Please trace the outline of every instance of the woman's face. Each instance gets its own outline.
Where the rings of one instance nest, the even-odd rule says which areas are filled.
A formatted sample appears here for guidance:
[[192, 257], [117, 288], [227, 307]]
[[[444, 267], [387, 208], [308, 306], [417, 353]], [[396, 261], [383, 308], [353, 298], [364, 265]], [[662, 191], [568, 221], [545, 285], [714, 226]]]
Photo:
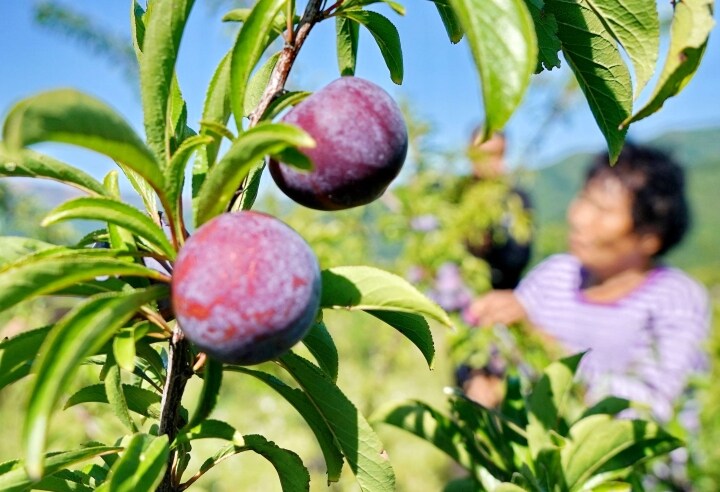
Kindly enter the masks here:
[[569, 228], [569, 250], [589, 271], [600, 274], [611, 274], [620, 272], [630, 268], [645, 267], [659, 248], [659, 239], [656, 234], [640, 234], [633, 231], [632, 206], [632, 195], [617, 179], [610, 177], [599, 177], [589, 181], [572, 202], [568, 210], [567, 217]]

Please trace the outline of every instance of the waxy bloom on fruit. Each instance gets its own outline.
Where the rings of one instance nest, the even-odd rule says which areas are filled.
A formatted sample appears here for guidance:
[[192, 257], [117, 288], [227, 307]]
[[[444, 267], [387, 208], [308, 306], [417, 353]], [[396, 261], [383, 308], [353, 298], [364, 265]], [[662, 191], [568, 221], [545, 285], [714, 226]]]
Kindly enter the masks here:
[[390, 96], [381, 88], [373, 83], [357, 77], [342, 77], [312, 95], [296, 106], [284, 116], [283, 121], [299, 126], [312, 136], [316, 143], [314, 148], [301, 150], [313, 160], [313, 170], [309, 172], [301, 171], [273, 160], [269, 164], [271, 175], [280, 189], [293, 200], [308, 207], [323, 210], [339, 210], [366, 204], [378, 198], [398, 174], [406, 157], [408, 145], [407, 129], [400, 109]]
[[224, 362], [247, 365], [259, 363], [276, 358], [302, 339], [314, 321], [319, 307], [321, 284], [319, 267], [315, 254], [303, 238], [287, 225], [274, 217], [258, 212], [245, 211], [220, 215], [200, 227], [188, 240], [180, 251], [174, 266], [172, 282], [172, 303], [180, 326], [188, 339], [211, 356]]

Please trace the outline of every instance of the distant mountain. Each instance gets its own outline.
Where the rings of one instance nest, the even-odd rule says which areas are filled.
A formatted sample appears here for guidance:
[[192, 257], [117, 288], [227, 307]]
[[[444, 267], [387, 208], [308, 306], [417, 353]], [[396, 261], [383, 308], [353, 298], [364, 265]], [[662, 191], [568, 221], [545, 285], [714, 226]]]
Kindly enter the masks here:
[[[690, 270], [701, 278], [711, 276], [720, 282], [720, 209], [718, 198], [720, 191], [720, 128], [670, 132], [651, 140], [640, 142], [658, 146], [671, 152], [686, 168], [688, 192], [693, 213], [693, 227], [685, 242], [668, 258], [671, 263]], [[536, 260], [564, 248], [565, 214], [570, 201], [582, 183], [586, 167], [592, 158], [592, 154], [576, 154], [568, 157], [553, 165], [540, 169], [530, 177], [529, 186], [533, 199], [538, 235], [536, 253]]]

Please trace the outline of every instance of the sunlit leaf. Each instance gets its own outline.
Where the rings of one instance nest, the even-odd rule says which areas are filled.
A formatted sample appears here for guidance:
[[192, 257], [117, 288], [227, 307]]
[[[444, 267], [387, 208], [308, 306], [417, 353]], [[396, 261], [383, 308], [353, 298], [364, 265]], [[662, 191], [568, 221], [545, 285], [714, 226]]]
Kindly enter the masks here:
[[41, 93], [19, 102], [10, 111], [3, 126], [3, 136], [7, 149], [13, 151], [35, 143], [50, 141], [72, 144], [99, 152], [132, 169], [149, 182], [155, 190], [162, 190], [163, 186], [162, 174], [153, 154], [126, 121], [106, 104], [86, 94], [70, 89], [61, 89]]
[[365, 418], [353, 404], [323, 372], [313, 364], [291, 352], [281, 357], [281, 363], [300, 385], [322, 415], [331, 430], [362, 490], [373, 491], [395, 491], [395, 476], [381, 442]]
[[356, 22], [346, 17], [336, 16], [335, 20], [336, 24], [336, 39], [338, 67], [341, 76], [351, 76], [355, 74], [356, 61], [359, 39], [359, 24]]
[[129, 292], [100, 295], [90, 299], [73, 309], [59, 321], [51, 331], [43, 344], [39, 355], [33, 367], [33, 371], [36, 375], [30, 394], [23, 431], [23, 441], [26, 451], [26, 465], [29, 475], [36, 479], [43, 475], [43, 459], [47, 430], [51, 414], [59, 397], [72, 382], [73, 377], [80, 365], [86, 357], [94, 354], [109, 341], [116, 331], [128, 321], [142, 305], [168, 295], [166, 286], [155, 286], [147, 289]]
[[243, 115], [248, 116], [256, 109], [261, 100], [263, 93], [269, 82], [274, 69], [280, 56], [281, 52], [277, 52], [268, 58], [258, 70], [254, 72], [248, 83], [245, 96]]
[[196, 204], [197, 212], [197, 226], [201, 225], [208, 220], [224, 211], [233, 198], [235, 192], [250, 170], [260, 162], [265, 155], [279, 152], [290, 146], [303, 147], [314, 147], [314, 142], [308, 134], [299, 128], [283, 123], [261, 123], [240, 135], [236, 141], [223, 157], [208, 173], [198, 195]]
[[185, 431], [180, 431], [175, 441], [174, 446], [178, 444], [200, 439], [220, 439], [228, 441], [237, 446], [244, 446], [244, 439], [242, 434], [229, 424], [222, 421], [207, 419]]
[[15, 382], [28, 375], [40, 347], [52, 326], [46, 326], [21, 333], [11, 338], [0, 341], [0, 390], [6, 386]]
[[195, 0], [155, 0], [152, 5], [152, 10], [144, 18], [144, 38], [140, 63], [140, 72], [141, 92], [146, 135], [150, 147], [161, 160], [168, 157], [170, 131], [175, 129], [167, 128], [169, 111], [171, 83], [173, 79], [176, 60], [183, 31], [193, 4]]
[[69, 185], [94, 195], [107, 195], [106, 191], [101, 184], [88, 174], [74, 167], [52, 158], [43, 154], [24, 149], [11, 153], [7, 151], [4, 144], [0, 141], [0, 177], [24, 177], [49, 179]]
[[328, 269], [322, 272], [322, 292], [321, 307], [328, 308], [375, 311], [393, 311], [417, 314], [432, 318], [447, 326], [452, 326], [452, 322], [445, 311], [421, 293], [412, 285], [404, 279], [396, 275], [376, 268], [365, 266], [348, 266]]
[[377, 310], [367, 310], [367, 312], [395, 328], [416, 346], [421, 352], [431, 369], [433, 365], [435, 353], [435, 347], [430, 328], [427, 322], [421, 315], [412, 313]]
[[124, 451], [112, 467], [109, 479], [97, 490], [111, 492], [125, 492], [152, 491], [158, 486], [163, 476], [167, 464], [169, 453], [168, 436], [152, 436], [144, 434], [135, 434], [130, 439]]
[[523, 0], [448, 0], [464, 30], [478, 71], [481, 82], [485, 116], [484, 125], [486, 138], [503, 127], [520, 103], [526, 91], [537, 64], [537, 40], [531, 16]]
[[633, 95], [630, 73], [620, 54], [617, 44], [607, 30], [602, 21], [587, 2], [577, 2], [573, 0], [546, 0], [546, 9], [556, 17], [558, 24], [558, 36], [562, 42], [563, 52], [587, 100], [596, 121], [607, 142], [611, 159], [614, 163], [623, 145], [627, 129], [620, 129], [620, 124], [631, 115]]
[[132, 206], [114, 199], [98, 197], [82, 197], [65, 202], [52, 210], [43, 220], [42, 225], [48, 225], [74, 219], [99, 220], [117, 225], [143, 238], [155, 247], [170, 260], [174, 259], [176, 253], [162, 229], [148, 216]]
[[684, 0], [673, 4], [675, 9], [670, 36], [670, 44], [666, 60], [654, 90], [648, 102], [636, 114], [622, 122], [624, 126], [644, 118], [658, 111], [667, 99], [678, 94], [692, 78], [696, 72], [706, 49], [709, 35], [715, 24], [713, 17], [713, 8], [714, 2], [710, 0]]
[[339, 370], [339, 357], [337, 349], [333, 340], [324, 323], [320, 321], [315, 323], [303, 339], [302, 342], [313, 356], [321, 369], [336, 383]]
[[400, 38], [397, 29], [394, 24], [381, 14], [367, 10], [344, 10], [341, 15], [342, 15], [364, 26], [371, 34], [375, 40], [381, 52], [390, 73], [391, 80], [398, 85], [402, 84], [404, 72], [402, 52]]
[[537, 66], [535, 72], [539, 73], [544, 69], [551, 70], [554, 68], [559, 68], [561, 64], [559, 56], [561, 49], [561, 42], [557, 35], [558, 26], [557, 21], [554, 15], [544, 9], [544, 0], [525, 0], [527, 6], [533, 20], [535, 31], [538, 37], [538, 57]]

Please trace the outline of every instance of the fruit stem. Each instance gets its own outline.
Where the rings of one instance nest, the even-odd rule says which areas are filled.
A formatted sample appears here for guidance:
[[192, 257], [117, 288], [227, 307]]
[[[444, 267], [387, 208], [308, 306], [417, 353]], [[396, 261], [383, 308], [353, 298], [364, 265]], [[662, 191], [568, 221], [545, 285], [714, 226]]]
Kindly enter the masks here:
[[[167, 435], [171, 444], [177, 435], [178, 431], [184, 424], [180, 418], [181, 399], [187, 382], [193, 374], [189, 355], [190, 347], [181, 330], [176, 325], [169, 345], [168, 362], [165, 384], [162, 397], [159, 431], [159, 435]], [[170, 454], [166, 471], [157, 491], [162, 492], [176, 492], [181, 490], [179, 484], [181, 477], [174, 476], [175, 464], [178, 458], [177, 451], [173, 450]]]

